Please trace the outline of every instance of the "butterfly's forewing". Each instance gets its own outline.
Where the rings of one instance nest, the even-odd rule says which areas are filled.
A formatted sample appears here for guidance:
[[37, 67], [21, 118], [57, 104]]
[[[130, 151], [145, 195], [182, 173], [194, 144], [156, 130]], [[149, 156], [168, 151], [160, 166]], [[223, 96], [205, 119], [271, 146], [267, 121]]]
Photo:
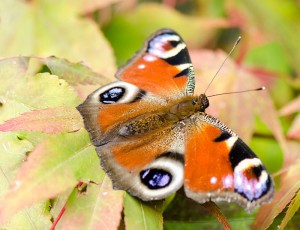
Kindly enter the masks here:
[[161, 106], [166, 103], [164, 99], [155, 96], [131, 84], [121, 81], [117, 81], [102, 87], [90, 94], [86, 100], [82, 104], [77, 107], [84, 119], [85, 126], [89, 132], [94, 145], [97, 146], [104, 144], [112, 140], [117, 133], [119, 128], [132, 119], [146, 113], [158, 111]]
[[273, 196], [273, 182], [266, 169], [262, 163], [252, 151], [240, 138], [217, 119], [210, 116], [197, 113], [191, 119], [192, 122], [187, 129], [187, 135], [185, 155], [185, 174], [184, 185], [187, 196], [201, 203], [203, 203], [209, 200], [218, 201], [224, 200], [237, 202], [249, 211], [267, 201]]
[[[187, 91], [188, 94], [192, 94], [194, 89], [194, 73], [190, 57], [186, 45], [178, 34], [172, 30], [166, 29], [157, 32], [146, 41], [144, 47], [139, 51], [136, 54], [126, 65], [117, 72], [117, 78], [135, 85], [142, 89], [164, 97], [172, 97], [179, 94], [182, 95], [182, 92]], [[186, 88], [189, 80], [188, 88]]]
[[[112, 179], [115, 188], [123, 189], [144, 200], [162, 199], [173, 193], [183, 185], [183, 164], [184, 142], [183, 134], [179, 128], [174, 128], [172, 123], [166, 123], [155, 120], [166, 113], [165, 107], [169, 102], [170, 98], [178, 98], [187, 94], [191, 94], [194, 88], [194, 78], [192, 64], [185, 44], [177, 33], [171, 30], [160, 30], [147, 40], [143, 49], [139, 51], [129, 63], [118, 71], [117, 76], [120, 80], [102, 87], [90, 95], [83, 104], [78, 107], [100, 157], [102, 166]], [[135, 120], [142, 123], [133, 128], [129, 125], [134, 124]], [[156, 127], [151, 127], [150, 122]]]
[[123, 81], [117, 81], [100, 88], [87, 97], [84, 103], [77, 107], [83, 117], [85, 125], [90, 134], [93, 143], [97, 146], [107, 142], [116, 134], [115, 130], [124, 123], [136, 117], [145, 113], [151, 113], [159, 110], [161, 106], [166, 105], [168, 99], [181, 97], [185, 94], [191, 94], [194, 88], [194, 74], [193, 69], [186, 45], [178, 34], [174, 31], [165, 29], [157, 32], [146, 41], [143, 48], [123, 67], [117, 73], [117, 77]]

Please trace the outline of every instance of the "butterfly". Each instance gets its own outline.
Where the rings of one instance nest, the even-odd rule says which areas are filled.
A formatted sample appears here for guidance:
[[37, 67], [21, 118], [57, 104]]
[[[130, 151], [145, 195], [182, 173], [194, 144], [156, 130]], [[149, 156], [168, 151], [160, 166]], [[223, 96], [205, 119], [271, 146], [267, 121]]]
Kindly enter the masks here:
[[176, 32], [170, 29], [161, 29], [147, 39], [142, 49], [138, 51], [128, 63], [117, 71], [116, 76], [119, 80], [106, 85], [91, 93], [83, 103], [77, 107], [83, 118], [85, 126], [89, 133], [92, 141], [101, 160], [101, 165], [112, 180], [114, 189], [124, 190], [144, 201], [159, 200], [163, 199], [184, 187], [186, 196], [200, 203], [204, 203], [208, 201], [222, 201], [235, 202], [250, 211], [271, 199], [274, 193], [274, 187], [272, 179], [262, 162], [254, 153], [235, 133], [219, 120], [205, 113], [205, 109], [210, 105], [206, 94], [194, 95], [195, 77], [193, 68], [186, 44]]

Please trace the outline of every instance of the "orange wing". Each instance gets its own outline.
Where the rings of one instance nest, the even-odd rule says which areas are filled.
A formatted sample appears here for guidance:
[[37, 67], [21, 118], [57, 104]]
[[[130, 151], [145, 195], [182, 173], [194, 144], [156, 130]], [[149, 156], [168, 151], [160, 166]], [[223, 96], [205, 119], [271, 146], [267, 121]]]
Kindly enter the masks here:
[[[178, 34], [174, 31], [164, 29], [166, 30], [161, 30], [156, 33], [146, 41], [144, 48], [137, 52], [137, 54], [122, 68], [117, 73], [117, 77], [122, 80], [137, 86], [142, 89], [164, 97], [168, 97], [184, 93], [185, 90], [190, 77], [192, 82], [191, 85], [194, 86], [194, 72], [186, 45]], [[189, 93], [194, 90], [192, 88]]]
[[183, 133], [180, 134], [179, 130], [170, 127], [163, 127], [159, 130], [145, 134], [138, 135], [127, 137], [118, 136], [113, 141], [98, 147], [96, 149], [101, 159], [101, 164], [112, 180], [115, 189], [120, 189], [128, 191], [132, 195], [136, 196], [145, 201], [162, 199], [176, 192], [183, 184]]
[[185, 174], [184, 185], [187, 196], [201, 203], [211, 200], [216, 201], [224, 200], [236, 202], [243, 206], [250, 212], [256, 206], [268, 201], [273, 196], [273, 183], [267, 171], [262, 163], [247, 145], [235, 134], [222, 123], [216, 119], [210, 116], [201, 114], [194, 117], [194, 122], [187, 130], [187, 136], [185, 158]]

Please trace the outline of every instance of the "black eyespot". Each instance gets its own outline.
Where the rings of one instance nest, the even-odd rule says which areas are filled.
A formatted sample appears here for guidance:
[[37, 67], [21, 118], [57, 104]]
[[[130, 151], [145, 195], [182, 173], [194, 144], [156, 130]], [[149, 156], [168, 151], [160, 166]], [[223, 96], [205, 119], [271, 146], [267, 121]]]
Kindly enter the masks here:
[[116, 103], [122, 98], [125, 93], [125, 88], [119, 87], [114, 87], [106, 91], [99, 95], [99, 99], [101, 103], [108, 104], [112, 104]]
[[170, 40], [172, 41], [169, 41], [173, 47], [177, 47], [178, 44], [182, 43], [182, 41], [176, 41]]
[[253, 167], [252, 170], [253, 174], [257, 177], [255, 178], [259, 178], [261, 174], [264, 169], [262, 165], [260, 165]]
[[171, 174], [161, 169], [147, 169], [142, 171], [141, 170], [140, 176], [142, 183], [146, 185], [149, 189], [158, 189], [163, 188], [169, 185], [172, 179], [172, 178]]

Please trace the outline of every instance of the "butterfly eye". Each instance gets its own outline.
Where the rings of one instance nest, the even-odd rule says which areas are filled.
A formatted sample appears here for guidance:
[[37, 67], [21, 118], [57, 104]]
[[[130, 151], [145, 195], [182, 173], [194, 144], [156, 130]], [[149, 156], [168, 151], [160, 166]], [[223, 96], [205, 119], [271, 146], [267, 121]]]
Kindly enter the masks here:
[[192, 104], [195, 105], [198, 103], [198, 99], [196, 98], [192, 100]]

